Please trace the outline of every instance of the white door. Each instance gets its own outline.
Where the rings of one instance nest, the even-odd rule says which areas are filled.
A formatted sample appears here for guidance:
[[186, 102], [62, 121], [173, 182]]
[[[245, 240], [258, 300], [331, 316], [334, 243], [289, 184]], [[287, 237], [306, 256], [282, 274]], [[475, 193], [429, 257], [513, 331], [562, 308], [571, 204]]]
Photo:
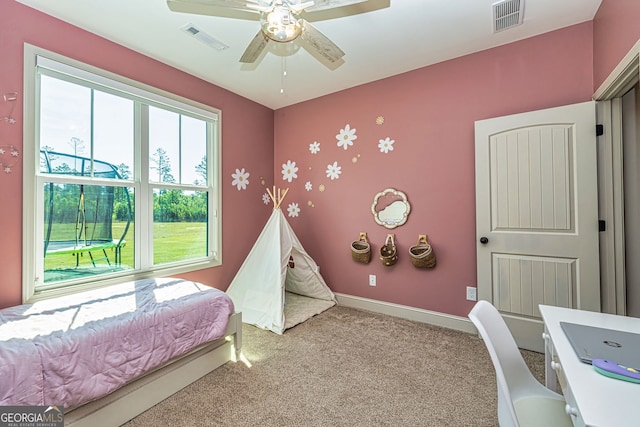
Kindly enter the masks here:
[[519, 346], [529, 350], [543, 351], [542, 326], [538, 305], [543, 304], [600, 311], [600, 293], [598, 235], [597, 163], [594, 101], [479, 121], [475, 122], [476, 170], [476, 209], [478, 298], [491, 302], [503, 314]]

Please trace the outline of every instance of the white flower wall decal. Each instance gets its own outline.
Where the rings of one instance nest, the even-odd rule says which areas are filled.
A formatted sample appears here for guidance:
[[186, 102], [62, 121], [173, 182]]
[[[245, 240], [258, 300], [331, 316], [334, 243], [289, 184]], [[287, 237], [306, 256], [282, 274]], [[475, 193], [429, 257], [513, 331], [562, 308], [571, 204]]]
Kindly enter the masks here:
[[384, 139], [380, 139], [379, 142], [378, 147], [380, 150], [380, 152], [387, 154], [394, 149], [393, 145], [396, 141], [389, 138], [391, 137], [387, 137]]
[[311, 191], [313, 187], [311, 182], [309, 181], [308, 180], [305, 184], [305, 190], [307, 191]]
[[290, 217], [296, 217], [299, 215], [300, 209], [298, 205], [298, 203], [290, 203], [287, 209], [289, 218]]
[[284, 164], [282, 166], [282, 170], [283, 180], [285, 180], [291, 183], [293, 179], [297, 178], [297, 174], [295, 173], [298, 171], [298, 167], [296, 166], [296, 162], [293, 162], [289, 160]]
[[349, 146], [353, 146], [353, 141], [357, 139], [356, 130], [355, 128], [351, 129], [349, 124], [346, 124], [344, 128], [339, 131], [339, 134], [336, 135], [337, 142], [337, 146], [345, 149], [343, 150], [347, 150]]
[[341, 173], [341, 168], [338, 164], [336, 160], [333, 164], [331, 164], [327, 165], [326, 174], [327, 178], [330, 178], [331, 180], [338, 179]]
[[236, 186], [238, 191], [242, 190], [246, 190], [246, 188], [249, 183], [248, 179], [250, 175], [243, 167], [241, 170], [237, 169], [233, 175], [232, 173], [233, 180], [232, 185]]
[[317, 154], [320, 150], [320, 143], [319, 143], [316, 141], [315, 141], [311, 144], [309, 144], [309, 150], [311, 153], [312, 154]]
[[266, 193], [265, 192], [262, 196], [262, 200], [265, 205], [268, 205], [270, 202], [270, 198], [268, 194]]

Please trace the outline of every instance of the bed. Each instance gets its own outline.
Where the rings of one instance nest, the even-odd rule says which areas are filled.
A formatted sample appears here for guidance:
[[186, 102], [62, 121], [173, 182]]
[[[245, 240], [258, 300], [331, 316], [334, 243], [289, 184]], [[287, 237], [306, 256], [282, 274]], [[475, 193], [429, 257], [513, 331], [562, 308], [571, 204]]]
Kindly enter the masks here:
[[101, 425], [119, 425], [226, 362], [237, 358], [241, 347], [241, 314], [235, 313], [231, 299], [222, 291], [191, 281], [165, 278], [134, 281], [99, 289], [0, 310], [0, 405], [55, 405], [65, 407], [65, 425], [94, 425], [98, 419]]

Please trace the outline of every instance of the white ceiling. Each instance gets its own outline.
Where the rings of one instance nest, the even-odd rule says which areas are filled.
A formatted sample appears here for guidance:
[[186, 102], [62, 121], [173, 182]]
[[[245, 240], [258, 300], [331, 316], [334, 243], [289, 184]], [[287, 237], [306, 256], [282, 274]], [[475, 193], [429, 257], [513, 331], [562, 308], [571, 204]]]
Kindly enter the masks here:
[[[213, 16], [193, 15], [169, 11], [165, 0], [17, 0], [22, 3], [158, 60], [273, 109], [279, 108], [422, 67], [593, 19], [602, 0], [526, 0], [523, 24], [498, 33], [492, 31], [492, 4], [497, 0], [372, 0], [346, 9], [347, 13], [367, 8], [371, 11], [325, 20], [312, 20], [308, 14], [307, 19], [346, 53], [343, 65], [332, 71], [317, 60], [295, 41], [293, 46], [300, 49], [285, 57], [281, 51], [284, 46], [270, 41], [268, 51], [254, 64], [241, 64], [237, 61], [259, 29], [259, 21]], [[209, 47], [181, 30], [189, 22], [230, 47], [222, 52]], [[282, 77], [283, 64], [288, 76]]]

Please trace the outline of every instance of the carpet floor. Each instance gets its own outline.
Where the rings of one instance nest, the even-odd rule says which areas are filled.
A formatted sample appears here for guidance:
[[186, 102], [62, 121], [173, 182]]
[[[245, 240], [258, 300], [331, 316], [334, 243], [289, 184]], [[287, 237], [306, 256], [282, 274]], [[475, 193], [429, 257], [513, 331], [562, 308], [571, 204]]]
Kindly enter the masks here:
[[[336, 306], [279, 335], [243, 324], [243, 353], [250, 365], [240, 362], [224, 365], [125, 424], [129, 427], [159, 426], [337, 426], [498, 426], [495, 373], [483, 341], [474, 335], [380, 314], [340, 306]], [[522, 350], [525, 360], [538, 380], [542, 381], [544, 374], [544, 355]]]

